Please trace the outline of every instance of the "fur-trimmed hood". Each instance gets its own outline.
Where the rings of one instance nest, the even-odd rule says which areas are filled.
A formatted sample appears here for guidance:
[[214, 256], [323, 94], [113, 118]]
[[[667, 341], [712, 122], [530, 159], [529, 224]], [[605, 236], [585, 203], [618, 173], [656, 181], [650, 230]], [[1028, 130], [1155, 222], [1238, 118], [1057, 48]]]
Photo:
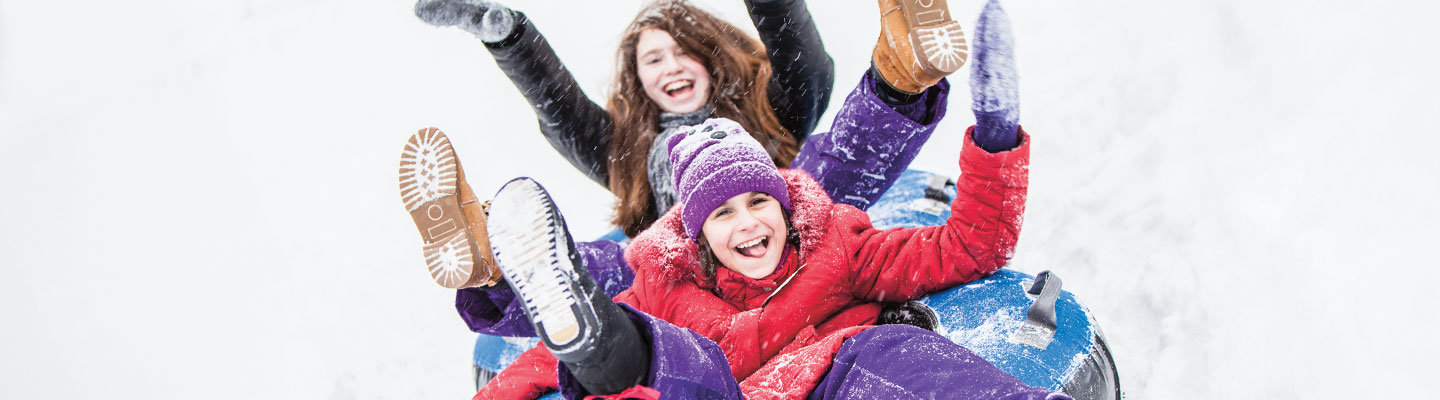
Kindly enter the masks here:
[[[698, 244], [687, 236], [681, 219], [682, 205], [676, 205], [647, 229], [631, 241], [626, 251], [626, 259], [635, 270], [637, 277], [665, 282], [685, 280], [695, 281], [700, 270]], [[835, 204], [820, 186], [805, 172], [798, 170], [781, 169], [780, 173], [786, 184], [791, 202], [791, 223], [794, 229], [799, 232], [800, 242], [799, 256], [802, 263], [805, 259], [822, 241]]]

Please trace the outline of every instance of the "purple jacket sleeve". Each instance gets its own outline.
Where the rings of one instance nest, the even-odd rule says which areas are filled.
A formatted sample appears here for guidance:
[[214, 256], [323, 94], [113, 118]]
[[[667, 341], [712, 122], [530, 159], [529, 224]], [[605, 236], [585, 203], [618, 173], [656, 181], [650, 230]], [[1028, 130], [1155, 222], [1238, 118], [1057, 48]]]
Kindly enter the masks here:
[[790, 167], [806, 171], [821, 185], [835, 202], [852, 205], [864, 211], [879, 198], [908, 167], [944, 115], [948, 101], [949, 83], [945, 79], [928, 89], [917, 103], [905, 106], [891, 106], [875, 95], [873, 77], [866, 73], [840, 109], [829, 132], [812, 135], [806, 142]]

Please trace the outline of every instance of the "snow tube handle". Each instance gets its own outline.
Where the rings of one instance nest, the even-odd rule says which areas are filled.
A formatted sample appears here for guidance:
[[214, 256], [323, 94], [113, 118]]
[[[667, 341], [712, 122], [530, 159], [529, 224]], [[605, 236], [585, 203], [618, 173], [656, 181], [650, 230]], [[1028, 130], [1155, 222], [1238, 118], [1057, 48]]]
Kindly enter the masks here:
[[1057, 320], [1055, 305], [1061, 291], [1062, 281], [1059, 277], [1047, 270], [1038, 274], [1028, 293], [1039, 296], [1029, 309], [1027, 313], [1027, 321], [1036, 323], [1053, 330], [1057, 328]]
[[1052, 340], [1058, 325], [1055, 304], [1061, 292], [1062, 280], [1057, 276], [1049, 271], [1043, 271], [1037, 275], [1027, 293], [1038, 296], [1032, 305], [1028, 308], [1025, 322], [1012, 338], [1016, 342], [1044, 350]]
[[947, 177], [935, 173], [930, 179], [929, 185], [925, 190], [925, 198], [939, 202], [943, 204], [949, 204], [951, 200], [950, 196], [944, 191], [948, 187], [955, 186], [955, 183]]

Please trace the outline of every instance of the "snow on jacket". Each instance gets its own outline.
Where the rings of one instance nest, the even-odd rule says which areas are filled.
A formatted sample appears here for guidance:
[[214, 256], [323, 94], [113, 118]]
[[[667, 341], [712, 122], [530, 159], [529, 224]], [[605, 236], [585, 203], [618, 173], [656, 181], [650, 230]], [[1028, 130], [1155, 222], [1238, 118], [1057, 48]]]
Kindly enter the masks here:
[[[1020, 228], [1028, 183], [1029, 137], [1022, 132], [1022, 144], [1010, 151], [991, 154], [975, 146], [968, 131], [960, 159], [962, 171], [946, 225], [916, 228], [874, 229], [867, 214], [849, 205], [836, 204], [802, 171], [783, 170], [792, 204], [791, 223], [799, 233], [799, 266], [793, 276], [752, 283], [757, 287], [777, 287], [759, 308], [729, 302], [726, 291], [749, 289], [718, 283], [711, 292], [696, 277], [699, 269], [697, 245], [685, 236], [678, 210], [674, 208], [633, 241], [625, 255], [636, 272], [635, 285], [615, 298], [637, 309], [703, 335], [718, 343], [748, 399], [805, 397], [824, 376], [843, 341], [877, 321], [881, 302], [905, 301], [983, 277], [1003, 266], [1012, 256]], [[558, 363], [541, 345], [525, 353], [477, 394], [476, 399], [532, 399], [556, 388]]]
[[[908, 166], [935, 130], [947, 112], [949, 81], [942, 80], [932, 87], [915, 104], [897, 107], [885, 103], [875, 93], [875, 77], [869, 73], [863, 75], [836, 114], [830, 130], [812, 135], [791, 164], [792, 169], [804, 170], [822, 186], [833, 200], [866, 209], [882, 196]], [[456, 302], [457, 311], [472, 331], [489, 335], [532, 337], [537, 336], [510, 290], [484, 290], [468, 288], [457, 291]], [[576, 243], [590, 274], [607, 294], [614, 296], [630, 286], [634, 274], [623, 258], [623, 246], [608, 240]], [[655, 140], [664, 144], [677, 127], [701, 123], [710, 116], [707, 109], [687, 114], [662, 114], [660, 124], [665, 130]], [[675, 203], [670, 179], [658, 179], [652, 175], [651, 182], [665, 182], [665, 187], [652, 186], [656, 201], [668, 201], [654, 210], [667, 210]], [[651, 165], [648, 173], [670, 175], [668, 152], [665, 146], [653, 146], [650, 158], [653, 163], [663, 158], [664, 167]]]

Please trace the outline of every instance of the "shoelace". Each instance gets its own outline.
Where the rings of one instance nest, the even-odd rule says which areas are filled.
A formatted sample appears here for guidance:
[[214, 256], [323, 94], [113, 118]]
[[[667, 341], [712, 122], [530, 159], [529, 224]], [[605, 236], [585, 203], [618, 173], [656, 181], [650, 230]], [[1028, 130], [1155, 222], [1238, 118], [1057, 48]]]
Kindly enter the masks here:
[[638, 385], [616, 394], [607, 396], [593, 395], [585, 397], [584, 400], [659, 400], [660, 396], [660, 392], [652, 388]]

